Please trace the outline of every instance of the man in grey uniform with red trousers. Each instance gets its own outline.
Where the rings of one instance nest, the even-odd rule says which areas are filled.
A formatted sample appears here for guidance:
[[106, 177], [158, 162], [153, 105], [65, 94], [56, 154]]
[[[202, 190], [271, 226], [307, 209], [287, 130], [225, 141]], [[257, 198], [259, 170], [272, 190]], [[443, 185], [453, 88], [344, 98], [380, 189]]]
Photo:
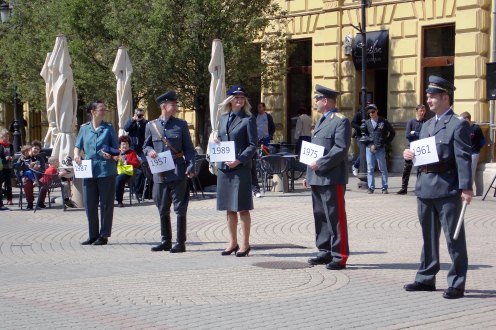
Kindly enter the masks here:
[[[418, 212], [423, 238], [423, 246], [421, 252], [421, 261], [414, 282], [404, 286], [405, 291], [436, 291], [436, 276], [440, 269], [439, 240], [441, 229], [443, 229], [452, 263], [448, 271], [448, 288], [443, 292], [443, 297], [447, 299], [456, 299], [464, 296], [468, 261], [464, 227], [462, 226], [457, 239], [453, 238], [462, 207], [462, 202], [470, 203], [473, 195], [471, 169], [471, 144], [469, 126], [467, 122], [456, 115], [451, 107], [455, 86], [450, 82], [438, 76], [430, 76], [428, 88], [426, 89], [427, 103], [436, 116], [424, 123], [420, 132], [419, 141], [429, 137], [435, 137], [435, 143], [439, 161], [419, 166], [416, 185]], [[405, 160], [414, 160], [414, 154], [411, 150], [405, 149], [403, 155]]]
[[312, 162], [307, 168], [306, 180], [304, 182], [305, 187], [311, 186], [314, 218], [316, 234], [316, 246], [319, 251], [317, 256], [307, 261], [312, 265], [326, 264], [326, 268], [332, 270], [338, 270], [346, 268], [346, 264], [349, 254], [346, 213], [344, 195], [348, 177], [348, 169], [347, 158], [351, 140], [351, 125], [349, 120], [337, 111], [336, 100], [339, 92], [316, 84], [315, 102], [317, 111], [323, 115], [316, 126], [312, 138], [311, 143], [325, 148], [322, 157]]

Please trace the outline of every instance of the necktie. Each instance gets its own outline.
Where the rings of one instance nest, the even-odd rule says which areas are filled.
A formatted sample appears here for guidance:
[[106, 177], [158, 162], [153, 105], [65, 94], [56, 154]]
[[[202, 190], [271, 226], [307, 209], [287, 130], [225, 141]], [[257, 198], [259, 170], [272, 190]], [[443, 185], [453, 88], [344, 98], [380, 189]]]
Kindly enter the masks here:
[[326, 117], [327, 116], [322, 116], [319, 122], [318, 126], [319, 126], [325, 121]]
[[227, 128], [229, 128], [232, 123], [233, 122], [235, 117], [234, 113], [230, 113], [227, 124]]

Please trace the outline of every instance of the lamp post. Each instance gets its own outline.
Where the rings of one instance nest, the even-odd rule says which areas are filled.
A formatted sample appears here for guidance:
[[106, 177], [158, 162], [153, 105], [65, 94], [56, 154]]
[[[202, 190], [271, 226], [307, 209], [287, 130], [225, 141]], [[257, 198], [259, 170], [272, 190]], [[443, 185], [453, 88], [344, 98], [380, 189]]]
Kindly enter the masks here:
[[[22, 115], [19, 103], [19, 100], [16, 86], [14, 86], [14, 117], [13, 130], [14, 128], [13, 137], [13, 146], [15, 152], [20, 151], [22, 137], [21, 130], [21, 125], [23, 125]], [[9, 21], [11, 16], [11, 8], [8, 3], [3, 2], [0, 6], [0, 14], [1, 22], [5, 23]]]

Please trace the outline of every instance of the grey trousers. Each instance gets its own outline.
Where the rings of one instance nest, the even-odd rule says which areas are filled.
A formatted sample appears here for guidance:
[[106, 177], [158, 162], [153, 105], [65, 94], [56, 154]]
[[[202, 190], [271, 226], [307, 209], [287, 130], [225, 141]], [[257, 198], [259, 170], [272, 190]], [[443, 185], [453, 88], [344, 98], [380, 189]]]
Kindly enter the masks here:
[[[89, 238], [92, 239], [99, 237], [110, 237], [111, 233], [113, 217], [115, 192], [115, 176], [107, 176], [109, 177], [97, 178], [87, 178], [83, 180], [83, 197], [89, 228]], [[98, 216], [98, 206], [100, 206], [100, 220]], [[99, 227], [100, 221], [102, 226]]]

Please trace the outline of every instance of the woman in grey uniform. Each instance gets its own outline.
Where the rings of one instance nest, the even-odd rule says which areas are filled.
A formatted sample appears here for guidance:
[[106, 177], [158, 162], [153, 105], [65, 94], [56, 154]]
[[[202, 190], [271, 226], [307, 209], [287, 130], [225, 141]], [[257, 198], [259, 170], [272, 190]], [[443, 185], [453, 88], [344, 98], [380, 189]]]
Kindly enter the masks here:
[[[242, 86], [233, 86], [227, 93], [227, 98], [219, 105], [224, 111], [220, 118], [217, 141], [234, 141], [236, 157], [235, 162], [218, 162], [217, 185], [217, 210], [227, 210], [227, 225], [230, 238], [228, 247], [220, 254], [229, 256], [234, 252], [237, 257], [246, 257], [250, 251], [249, 241], [251, 221], [250, 212], [253, 208], [253, 203], [251, 187], [251, 161], [256, 151], [257, 145], [257, 130], [255, 118], [250, 113], [251, 107], [247, 99], [247, 94]], [[243, 239], [239, 245], [237, 235], [238, 212], [240, 216]]]
[[[115, 181], [117, 173], [116, 164], [112, 158], [111, 151], [118, 149], [118, 142], [116, 134], [111, 124], [103, 121], [107, 110], [103, 101], [95, 101], [89, 105], [87, 112], [91, 112], [91, 121], [82, 125], [76, 140], [74, 151], [74, 161], [80, 165], [81, 159], [91, 160], [92, 170], [92, 178], [85, 178], [83, 182], [83, 197], [89, 228], [89, 238], [80, 244], [85, 245], [106, 245], [111, 234], [113, 216], [115, 192]], [[100, 222], [98, 215], [98, 206], [100, 206]], [[101, 228], [98, 227], [101, 220]]]

